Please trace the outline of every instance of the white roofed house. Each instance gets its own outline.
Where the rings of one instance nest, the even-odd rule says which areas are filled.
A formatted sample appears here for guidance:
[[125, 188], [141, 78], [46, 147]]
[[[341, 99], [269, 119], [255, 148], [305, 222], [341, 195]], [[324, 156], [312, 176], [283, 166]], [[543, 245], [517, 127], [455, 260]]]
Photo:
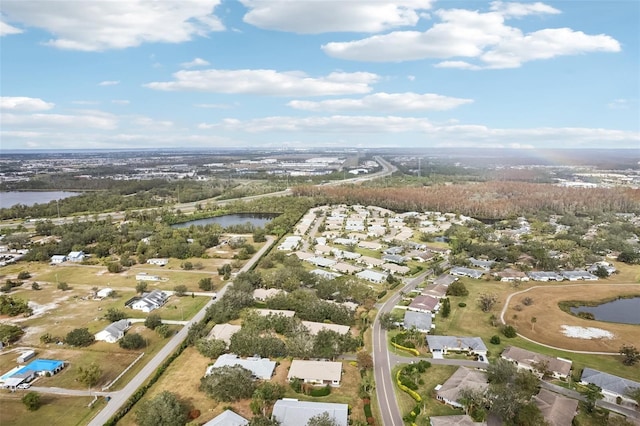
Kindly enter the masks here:
[[53, 255], [50, 260], [50, 263], [53, 264], [58, 264], [63, 263], [67, 260], [67, 256], [65, 255]]
[[280, 289], [272, 288], [266, 289], [262, 288], [258, 288], [253, 291], [253, 296], [254, 300], [263, 301], [264, 301], [281, 293], [286, 293], [284, 290]]
[[487, 351], [487, 347], [486, 346], [480, 337], [469, 337], [447, 336], [427, 336], [426, 338], [429, 349], [434, 355], [435, 359], [437, 354], [445, 354], [450, 351], [476, 353], [474, 354], [486, 355]]
[[353, 274], [358, 272], [362, 270], [362, 268], [343, 262], [338, 262], [331, 266], [331, 269], [339, 273], [348, 274]]
[[67, 260], [73, 262], [83, 262], [86, 256], [84, 252], [82, 251], [71, 251], [67, 256]]
[[368, 269], [362, 271], [355, 274], [356, 277], [366, 280], [373, 283], [381, 283], [385, 281], [387, 277], [387, 274], [383, 273], [376, 272]]
[[472, 265], [483, 269], [486, 271], [490, 270], [491, 268], [495, 262], [494, 260], [480, 260], [472, 257], [468, 259]]
[[361, 248], [378, 251], [382, 248], [382, 244], [378, 242], [372, 241], [361, 241], [358, 243], [358, 247]]
[[332, 419], [336, 426], [348, 426], [348, 419], [349, 407], [347, 404], [335, 403], [300, 401], [294, 399], [285, 398], [274, 402], [272, 417], [279, 422], [280, 426], [305, 426], [311, 418], [327, 413], [330, 419]]
[[346, 325], [333, 324], [318, 322], [306, 321], [302, 321], [302, 325], [309, 330], [309, 333], [314, 336], [319, 332], [323, 330], [330, 330], [342, 335], [349, 333], [350, 327]]
[[168, 264], [169, 260], [165, 258], [150, 258], [152, 259], [148, 259], [146, 263], [148, 264], [160, 266], [165, 266]]
[[115, 343], [124, 336], [126, 331], [131, 327], [131, 322], [127, 319], [124, 319], [114, 322], [101, 331], [95, 334], [95, 339], [98, 341], [104, 341], [108, 343]]
[[299, 379], [306, 383], [317, 385], [323, 385], [340, 386], [342, 370], [342, 362], [303, 360], [299, 360], [293, 359], [287, 377], [290, 382], [295, 378]]
[[386, 263], [381, 266], [383, 270], [388, 272], [392, 274], [395, 274], [404, 275], [410, 272], [411, 270], [412, 269], [407, 266], [401, 265], [393, 263]]
[[376, 258], [368, 256], [362, 256], [356, 261], [359, 263], [364, 265], [369, 268], [379, 267], [383, 265], [385, 263], [383, 260]]
[[273, 375], [277, 363], [266, 358], [255, 357], [241, 358], [234, 354], [223, 354], [218, 357], [215, 363], [207, 368], [205, 375], [206, 376], [210, 375], [214, 369], [221, 368], [227, 366], [233, 366], [238, 365], [250, 371], [255, 378], [263, 380], [269, 380]]
[[147, 313], [155, 309], [159, 308], [165, 304], [169, 296], [161, 290], [154, 290], [150, 292], [145, 294], [140, 298], [132, 303], [131, 303], [130, 307], [135, 310], [140, 310]]
[[96, 293], [95, 298], [98, 299], [103, 299], [109, 296], [113, 293], [113, 289], [107, 287], [102, 289], [101, 289]]
[[484, 271], [469, 268], [463, 267], [454, 267], [448, 272], [452, 275], [459, 276], [464, 276], [472, 278], [477, 279], [481, 278], [484, 272]]
[[302, 237], [298, 236], [289, 236], [285, 238], [285, 239], [277, 248], [278, 250], [285, 251], [293, 251], [298, 248], [298, 247], [302, 240]]

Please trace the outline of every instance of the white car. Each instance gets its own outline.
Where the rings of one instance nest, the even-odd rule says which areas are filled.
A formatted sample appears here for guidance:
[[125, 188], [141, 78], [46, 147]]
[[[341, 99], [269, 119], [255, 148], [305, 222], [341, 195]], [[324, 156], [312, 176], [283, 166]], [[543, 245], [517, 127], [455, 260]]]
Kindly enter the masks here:
[[17, 386], [18, 389], [27, 389], [31, 387], [31, 384], [27, 383], [22, 383]]

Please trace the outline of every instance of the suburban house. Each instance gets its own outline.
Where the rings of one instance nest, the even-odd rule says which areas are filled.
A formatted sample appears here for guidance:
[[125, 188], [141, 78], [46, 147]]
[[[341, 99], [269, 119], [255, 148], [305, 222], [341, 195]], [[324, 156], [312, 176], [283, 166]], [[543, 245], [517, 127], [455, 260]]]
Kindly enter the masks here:
[[337, 259], [355, 260], [363, 256], [359, 253], [341, 250], [335, 248], [331, 250], [331, 254]]
[[498, 278], [503, 282], [511, 282], [522, 281], [524, 282], [529, 281], [529, 278], [524, 272], [513, 269], [508, 268], [504, 270], [496, 272], [491, 275]]
[[314, 253], [319, 256], [332, 254], [331, 253], [333, 249], [329, 246], [320, 244], [316, 244], [314, 248]]
[[71, 251], [67, 256], [67, 260], [71, 262], [80, 262], [84, 261], [85, 257], [86, 257], [84, 252], [82, 251]]
[[286, 237], [284, 241], [277, 247], [278, 250], [285, 251], [292, 251], [298, 248], [299, 245], [302, 240], [302, 237], [298, 236], [288, 236], [290, 237]]
[[254, 300], [260, 301], [264, 301], [281, 293], [286, 293], [284, 290], [280, 289], [272, 288], [266, 289], [262, 288], [258, 288], [253, 291], [253, 296]]
[[439, 355], [447, 354], [449, 351], [473, 353], [486, 356], [487, 348], [480, 337], [437, 336], [427, 336], [426, 339], [430, 350], [435, 359]]
[[315, 269], [310, 271], [312, 274], [321, 276], [322, 277], [328, 279], [334, 279], [339, 277], [343, 275], [342, 274], [334, 272], [332, 272], [320, 269]]
[[404, 275], [410, 272], [412, 270], [410, 268], [406, 266], [393, 263], [386, 263], [381, 266], [383, 270], [388, 272], [392, 274], [395, 274]]
[[485, 271], [489, 271], [495, 262], [494, 260], [480, 260], [472, 257], [468, 259], [470, 260], [469, 261], [473, 266], [481, 268], [485, 270]]
[[564, 279], [571, 281], [577, 281], [581, 280], [588, 281], [594, 281], [598, 280], [598, 277], [589, 272], [585, 271], [575, 270], [573, 271], [562, 271], [562, 275]]
[[484, 273], [484, 271], [469, 268], [463, 267], [454, 267], [448, 272], [452, 275], [457, 276], [463, 276], [472, 278], [477, 279], [481, 278]]
[[50, 260], [50, 263], [53, 264], [59, 264], [63, 263], [67, 260], [67, 256], [65, 255], [53, 255]]
[[55, 360], [38, 358], [38, 359], [32, 361], [28, 364], [24, 366], [18, 366], [14, 368], [0, 377], [0, 383], [4, 387], [14, 389], [22, 383], [31, 381], [37, 376], [55, 375], [65, 367], [65, 363], [59, 360]]
[[214, 369], [230, 366], [238, 365], [250, 371], [256, 379], [266, 380], [270, 380], [273, 375], [276, 366], [276, 362], [272, 361], [267, 358], [251, 357], [243, 359], [234, 354], [222, 354], [217, 359], [214, 364], [208, 367], [205, 374], [205, 377], [211, 374]]
[[383, 264], [386, 263], [380, 259], [368, 256], [362, 256], [356, 261], [359, 263], [363, 264], [369, 268], [379, 267]]
[[322, 414], [326, 412], [333, 421], [336, 426], [348, 426], [348, 413], [349, 409], [348, 404], [302, 401], [287, 398], [276, 401], [273, 407], [272, 418], [278, 421], [281, 426], [297, 426], [306, 425], [311, 418]]
[[215, 339], [224, 341], [228, 346], [230, 343], [230, 339], [232, 335], [241, 330], [241, 325], [234, 325], [225, 323], [223, 324], [216, 324], [212, 329], [207, 337]]
[[436, 285], [441, 285], [448, 286], [459, 279], [458, 277], [448, 274], [442, 274], [434, 280], [433, 284]]
[[435, 327], [432, 323], [432, 317], [430, 313], [419, 312], [408, 310], [406, 310], [404, 314], [403, 324], [403, 328], [408, 330], [414, 328], [419, 331], [425, 333], [429, 333], [431, 329]]
[[485, 373], [481, 371], [464, 367], [459, 367], [453, 375], [443, 384], [435, 387], [437, 399], [454, 407], [461, 408], [464, 406], [458, 401], [460, 397], [460, 391], [466, 388], [483, 391], [489, 387]]
[[243, 417], [230, 410], [226, 410], [211, 420], [203, 424], [203, 426], [247, 426], [249, 423], [249, 421]]
[[367, 269], [362, 271], [355, 274], [356, 277], [366, 280], [373, 283], [379, 284], [385, 281], [387, 277], [387, 274], [374, 271]]
[[440, 307], [439, 299], [438, 298], [426, 295], [417, 295], [413, 300], [408, 306], [408, 309], [420, 312], [428, 313], [437, 312]]
[[330, 330], [342, 335], [346, 335], [349, 331], [350, 327], [346, 325], [332, 324], [317, 322], [306, 321], [302, 321], [302, 325], [309, 330], [310, 335], [317, 335], [319, 331], [326, 330]]
[[450, 416], [430, 416], [430, 426], [485, 426], [488, 424], [485, 422], [474, 422], [470, 416], [466, 415], [452, 415]]
[[334, 260], [323, 257], [317, 256], [316, 256], [309, 258], [305, 259], [305, 261], [310, 263], [318, 267], [329, 267], [335, 264], [337, 262]]
[[169, 260], [170, 259], [162, 258], [150, 258], [152, 259], [148, 259], [146, 263], [148, 264], [160, 266], [165, 266], [168, 264]]
[[613, 375], [589, 368], [584, 368], [581, 378], [581, 383], [585, 385], [591, 383], [597, 385], [602, 389], [603, 399], [610, 402], [615, 402], [617, 397], [623, 398], [622, 400], [632, 404], [636, 402], [627, 395], [629, 391], [640, 388], [640, 382], [633, 381]]
[[331, 269], [339, 273], [348, 274], [353, 274], [358, 272], [362, 270], [362, 268], [343, 262], [338, 262], [331, 266]]
[[435, 256], [432, 252], [428, 251], [415, 250], [408, 253], [409, 257], [419, 262], [426, 262], [433, 259]]
[[545, 389], [540, 389], [539, 393], [534, 397], [533, 401], [540, 410], [545, 419], [550, 426], [571, 426], [573, 419], [577, 413], [578, 400], [565, 397]]
[[431, 284], [424, 288], [421, 294], [425, 296], [435, 297], [433, 298], [441, 299], [445, 297], [448, 289], [448, 285], [438, 284]]
[[333, 243], [346, 246], [355, 246], [358, 242], [359, 241], [354, 239], [348, 238], [342, 238], [338, 237], [340, 238], [335, 238], [333, 241]]
[[386, 263], [392, 263], [400, 265], [405, 263], [407, 259], [406, 257], [400, 255], [390, 254], [385, 254], [380, 258]]
[[113, 292], [113, 289], [106, 287], [96, 292], [95, 297], [97, 299], [103, 299], [110, 296]]
[[290, 381], [296, 378], [300, 379], [307, 383], [315, 385], [323, 385], [340, 386], [342, 370], [342, 362], [303, 360], [297, 360], [293, 359], [286, 379]]
[[370, 241], [361, 241], [358, 243], [358, 247], [360, 248], [378, 251], [382, 248], [382, 244], [378, 242]]
[[295, 251], [293, 254], [301, 260], [304, 260], [311, 257], [314, 257], [314, 254], [302, 251]]
[[22, 352], [17, 358], [17, 362], [21, 364], [35, 357], [36, 353], [35, 350], [29, 350]]
[[563, 281], [563, 276], [555, 272], [549, 271], [533, 271], [528, 273], [529, 278], [534, 281], [548, 282], [549, 281]]
[[137, 281], [161, 281], [164, 279], [156, 275], [152, 275], [145, 272], [138, 272], [135, 277]]
[[564, 379], [568, 378], [572, 365], [572, 361], [540, 354], [513, 346], [510, 346], [505, 348], [501, 355], [502, 358], [515, 363], [518, 368], [530, 370], [540, 375], [539, 370], [542, 366], [555, 378]]
[[608, 275], [610, 275], [616, 272], [616, 270], [615, 266], [614, 266], [608, 262], [604, 261], [600, 261], [593, 264], [587, 269], [587, 271], [593, 274], [600, 268], [604, 268]]
[[155, 309], [159, 308], [165, 304], [168, 298], [167, 294], [160, 290], [154, 290], [150, 292], [145, 294], [140, 298], [132, 303], [131, 303], [130, 307], [135, 310], [140, 310], [147, 313]]
[[108, 343], [115, 343], [124, 336], [126, 331], [131, 327], [131, 322], [127, 319], [123, 319], [112, 323], [101, 331], [95, 334], [95, 340], [100, 341], [104, 341]]
[[286, 317], [291, 317], [295, 316], [296, 312], [292, 310], [278, 310], [270, 309], [256, 308], [258, 309], [253, 309], [252, 312], [254, 312], [261, 316], [266, 317], [270, 315], [278, 315]]

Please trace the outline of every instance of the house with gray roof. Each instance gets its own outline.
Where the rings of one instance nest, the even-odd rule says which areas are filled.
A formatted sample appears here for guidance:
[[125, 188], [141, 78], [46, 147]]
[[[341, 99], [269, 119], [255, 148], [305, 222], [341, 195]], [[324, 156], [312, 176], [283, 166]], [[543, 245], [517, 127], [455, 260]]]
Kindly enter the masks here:
[[430, 332], [434, 326], [432, 323], [432, 317], [430, 313], [418, 312], [409, 310], [405, 310], [403, 324], [403, 328], [408, 330], [414, 328], [421, 332], [426, 333]]
[[311, 418], [322, 414], [326, 412], [333, 420], [336, 426], [348, 426], [348, 405], [339, 403], [312, 402], [308, 401], [299, 401], [295, 399], [284, 398], [275, 402], [272, 413], [272, 418], [280, 422], [280, 426], [297, 426], [306, 425]]
[[427, 336], [426, 338], [429, 349], [434, 355], [435, 359], [437, 353], [439, 355], [443, 355], [449, 352], [449, 351], [474, 353], [486, 356], [487, 348], [480, 337], [468, 337], [446, 336]]
[[489, 387], [485, 373], [481, 371], [464, 367], [459, 367], [453, 375], [444, 383], [435, 387], [437, 399], [444, 402], [449, 405], [459, 408], [464, 406], [459, 402], [461, 390], [466, 388], [483, 391]]
[[381, 283], [385, 281], [387, 277], [387, 274], [374, 271], [367, 269], [362, 271], [355, 274], [356, 277], [366, 280], [373, 283]]
[[384, 262], [389, 263], [399, 264], [403, 264], [406, 262], [407, 258], [403, 256], [399, 255], [391, 254], [384, 254], [381, 258]]
[[305, 261], [319, 267], [329, 267], [335, 264], [336, 262], [335, 260], [322, 257], [318, 256], [317, 256], [306, 259], [305, 260]]
[[626, 401], [630, 403], [636, 403], [627, 395], [631, 390], [640, 388], [640, 383], [596, 370], [589, 368], [584, 368], [581, 378], [581, 383], [585, 385], [591, 383], [600, 387], [605, 400], [611, 402], [615, 402], [617, 397], [621, 397], [623, 401]]
[[245, 426], [249, 424], [249, 421], [243, 417], [230, 410], [225, 410], [225, 411], [208, 422], [202, 426]]
[[305, 360], [299, 360], [293, 359], [287, 377], [290, 381], [296, 378], [303, 380], [306, 383], [317, 385], [323, 385], [340, 386], [342, 371], [342, 362]]
[[571, 426], [574, 418], [577, 413], [578, 400], [572, 398], [568, 398], [555, 393], [543, 388], [539, 392], [533, 399], [533, 401], [540, 410], [544, 418], [549, 426]]
[[328, 279], [334, 279], [339, 277], [343, 275], [342, 274], [334, 272], [332, 272], [320, 269], [315, 269], [309, 272], [313, 274], [321, 276], [322, 277]]
[[448, 272], [452, 275], [459, 276], [463, 276], [472, 278], [477, 279], [481, 278], [484, 273], [484, 271], [463, 267], [454, 267]]
[[95, 334], [95, 340], [100, 341], [104, 341], [108, 343], [115, 343], [124, 336], [126, 331], [131, 327], [131, 322], [127, 319], [123, 319], [112, 323], [105, 328], [101, 331]]
[[238, 365], [250, 371], [255, 378], [263, 380], [269, 380], [273, 375], [276, 366], [276, 362], [272, 361], [267, 358], [254, 357], [244, 358], [240, 358], [234, 354], [224, 354], [219, 356], [215, 363], [207, 368], [205, 375], [205, 377], [211, 374], [213, 370], [224, 367]]
[[459, 279], [459, 278], [453, 275], [449, 274], [442, 274], [434, 280], [433, 284], [437, 285], [441, 285], [448, 286]]
[[493, 260], [482, 260], [471, 257], [470, 259], [469, 257], [469, 261], [473, 266], [481, 268], [485, 270], [486, 271], [490, 270], [493, 265], [496, 262]]
[[563, 276], [555, 272], [551, 271], [532, 271], [528, 273], [529, 278], [534, 281], [548, 282], [549, 281], [563, 281]]
[[547, 371], [552, 374], [554, 378], [565, 379], [569, 377], [572, 365], [572, 361], [560, 358], [553, 357], [541, 354], [513, 346], [510, 346], [505, 348], [501, 355], [502, 358], [515, 363], [518, 368], [536, 372], [544, 365]]
[[212, 329], [207, 337], [207, 338], [211, 338], [219, 340], [223, 340], [229, 346], [231, 336], [237, 332], [240, 331], [241, 327], [240, 325], [236, 325], [225, 323], [223, 324], [216, 324]]
[[162, 307], [166, 302], [169, 296], [168, 294], [160, 290], [153, 290], [152, 292], [146, 293], [140, 298], [132, 303], [130, 307], [135, 310], [140, 310], [147, 313], [155, 309]]
[[598, 280], [598, 277], [589, 272], [585, 271], [577, 270], [571, 271], [562, 271], [562, 277], [570, 281], [577, 281], [581, 280], [590, 281], [594, 281]]

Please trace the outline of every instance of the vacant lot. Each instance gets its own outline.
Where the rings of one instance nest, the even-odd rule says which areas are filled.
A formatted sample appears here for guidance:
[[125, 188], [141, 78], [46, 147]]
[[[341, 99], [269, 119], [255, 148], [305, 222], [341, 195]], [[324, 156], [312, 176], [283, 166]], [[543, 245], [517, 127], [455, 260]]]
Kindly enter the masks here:
[[20, 400], [28, 391], [20, 391], [12, 393], [3, 390], [0, 394], [0, 424], [3, 426], [23, 426], [45, 424], [53, 426], [73, 426], [86, 424], [103, 406], [100, 401], [93, 407], [89, 409], [88, 405], [92, 398], [88, 397], [70, 397], [47, 394], [40, 394], [42, 405], [37, 411], [29, 411]]
[[[564, 301], [577, 301], [594, 302], [629, 295], [640, 295], [640, 285], [636, 284], [622, 285], [624, 284], [593, 283], [595, 284], [564, 284], [534, 288], [522, 294], [513, 297], [506, 313], [505, 320], [516, 327], [521, 334], [536, 341], [553, 346], [572, 350], [591, 351], [617, 352], [622, 345], [640, 342], [640, 326], [582, 319], [560, 310], [558, 303]], [[563, 332], [562, 325], [585, 327], [592, 327], [613, 333], [613, 338], [586, 339], [567, 337]], [[529, 306], [524, 306], [521, 301], [526, 297], [533, 299], [533, 304]], [[530, 321], [535, 317], [535, 325]]]

